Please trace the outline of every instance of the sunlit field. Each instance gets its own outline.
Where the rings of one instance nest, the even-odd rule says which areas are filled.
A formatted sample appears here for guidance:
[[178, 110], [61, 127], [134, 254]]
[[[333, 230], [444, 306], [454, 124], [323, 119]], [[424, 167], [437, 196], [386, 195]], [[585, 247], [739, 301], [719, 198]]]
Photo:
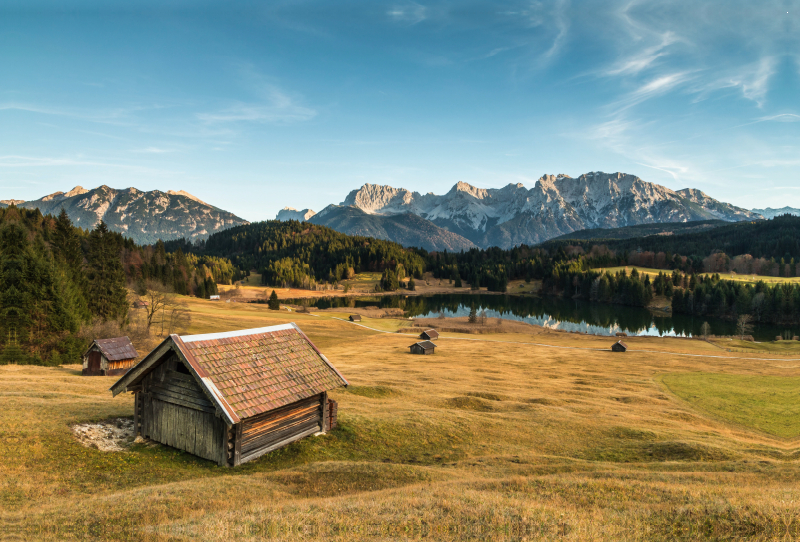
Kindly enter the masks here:
[[[755, 283], [761, 281], [769, 284], [784, 283], [795, 283], [800, 282], [800, 277], [777, 277], [747, 274], [727, 273], [718, 273], [721, 280], [728, 280], [749, 283]], [[667, 270], [634, 266], [618, 266], [607, 268], [596, 268], [595, 271], [604, 271], [610, 274], [616, 274], [624, 269], [629, 275], [634, 268], [641, 274], [645, 274], [654, 277], [660, 273], [671, 274], [672, 270]], [[709, 276], [714, 275], [711, 273], [699, 273], [698, 276]]]
[[361, 326], [342, 321], [345, 313], [325, 312], [306, 314], [269, 311], [266, 306], [187, 299], [192, 315], [191, 333], [260, 327], [294, 320], [348, 379], [352, 387], [331, 394], [339, 403], [340, 427], [326, 435], [303, 440], [236, 469], [224, 468], [165, 446], [136, 444], [127, 452], [103, 452], [80, 445], [69, 432], [71, 423], [132, 416], [132, 396], [110, 397], [111, 377], [80, 377], [78, 365], [57, 368], [0, 366], [0, 519], [23, 539], [208, 540], [355, 540], [369, 537], [381, 540], [539, 540], [721, 538], [798, 535], [800, 491], [796, 385], [800, 378], [800, 359], [731, 353], [710, 342], [671, 338], [626, 338], [631, 350], [623, 354], [609, 352], [612, 339], [531, 328], [530, 332], [466, 335], [443, 333], [434, 356], [412, 356], [406, 347], [415, 341], [406, 319], [365, 318]]

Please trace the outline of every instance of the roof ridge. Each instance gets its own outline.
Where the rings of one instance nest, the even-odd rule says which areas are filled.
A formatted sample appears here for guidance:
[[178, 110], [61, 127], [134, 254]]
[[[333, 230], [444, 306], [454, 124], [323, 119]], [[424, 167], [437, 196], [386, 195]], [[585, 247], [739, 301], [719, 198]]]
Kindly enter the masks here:
[[232, 338], [250, 335], [254, 335], [284, 330], [296, 329], [295, 323], [290, 323], [266, 327], [232, 331], [194, 335], [180, 336], [181, 340], [185, 343], [210, 340], [214, 340]]

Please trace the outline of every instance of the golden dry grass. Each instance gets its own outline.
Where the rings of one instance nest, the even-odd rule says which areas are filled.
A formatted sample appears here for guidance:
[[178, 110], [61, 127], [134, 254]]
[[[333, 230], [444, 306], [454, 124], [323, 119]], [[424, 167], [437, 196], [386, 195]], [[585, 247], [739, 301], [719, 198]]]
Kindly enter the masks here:
[[221, 468], [166, 447], [135, 446], [130, 452], [106, 453], [82, 447], [70, 436], [70, 423], [132, 414], [131, 396], [112, 399], [107, 390], [114, 378], [80, 377], [76, 368], [0, 367], [0, 520], [22, 539], [230, 540], [234, 539], [431, 540], [674, 539], [795, 536], [800, 532], [797, 444], [746, 427], [675, 396], [661, 381], [662, 375], [709, 374], [739, 375], [739, 379], [800, 375], [799, 362], [773, 361], [768, 354], [735, 355], [703, 341], [631, 337], [629, 353], [614, 354], [607, 350], [613, 339], [542, 330], [481, 336], [444, 333], [434, 357], [407, 354], [411, 338], [392, 331], [389, 319], [364, 320], [364, 326], [386, 325], [385, 334], [328, 317], [269, 311], [265, 306], [189, 301], [194, 316], [192, 332], [220, 331], [296, 321], [351, 382], [350, 389], [336, 391], [341, 427], [325, 436], [309, 438], [236, 469]]

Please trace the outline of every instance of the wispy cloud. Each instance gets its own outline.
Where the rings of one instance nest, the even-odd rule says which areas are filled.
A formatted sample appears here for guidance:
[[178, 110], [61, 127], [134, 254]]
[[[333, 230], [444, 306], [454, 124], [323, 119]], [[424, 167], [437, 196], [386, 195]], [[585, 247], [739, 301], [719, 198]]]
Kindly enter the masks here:
[[150, 154], [161, 154], [172, 153], [176, 151], [173, 149], [168, 149], [156, 147], [149, 147], [138, 149], [133, 149], [129, 152], [135, 153]]
[[743, 97], [756, 103], [760, 109], [764, 106], [769, 87], [769, 83], [776, 70], [777, 60], [773, 57], [763, 57], [756, 62], [738, 69], [734, 72], [725, 73], [721, 74], [715, 79], [700, 85], [693, 90], [699, 95], [695, 101], [699, 101], [706, 98], [713, 92], [728, 89], [738, 89]]
[[628, 56], [617, 61], [611, 66], [599, 72], [605, 76], [618, 76], [635, 75], [644, 70], [652, 67], [658, 59], [668, 54], [667, 48], [679, 40], [673, 32], [667, 31], [661, 37], [661, 41], [657, 44], [631, 56]]
[[391, 20], [405, 24], [409, 26], [419, 24], [428, 18], [428, 7], [412, 2], [408, 4], [395, 6], [388, 11], [387, 14]]
[[243, 84], [254, 96], [254, 100], [250, 102], [239, 101], [227, 104], [213, 111], [197, 113], [196, 118], [203, 122], [210, 124], [248, 122], [286, 124], [308, 121], [314, 118], [318, 114], [315, 109], [301, 104], [301, 99], [290, 94], [257, 70], [251, 63], [239, 63], [238, 68], [239, 74]]

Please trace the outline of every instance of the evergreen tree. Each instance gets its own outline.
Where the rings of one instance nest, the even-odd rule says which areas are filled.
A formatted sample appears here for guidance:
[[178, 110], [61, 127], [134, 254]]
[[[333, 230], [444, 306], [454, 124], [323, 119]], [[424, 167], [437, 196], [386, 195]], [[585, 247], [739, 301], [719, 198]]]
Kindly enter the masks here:
[[471, 306], [470, 312], [468, 318], [468, 322], [472, 324], [476, 324], [478, 319], [477, 312], [474, 302]]
[[276, 290], [273, 290], [269, 298], [268, 307], [272, 310], [279, 310], [280, 308], [280, 304], [279, 299], [275, 291]]
[[88, 270], [87, 274], [89, 281], [88, 303], [92, 314], [101, 318], [105, 321], [110, 319], [122, 321], [127, 317], [127, 293], [125, 287], [125, 277], [120, 258], [119, 246], [102, 220], [89, 236]]

